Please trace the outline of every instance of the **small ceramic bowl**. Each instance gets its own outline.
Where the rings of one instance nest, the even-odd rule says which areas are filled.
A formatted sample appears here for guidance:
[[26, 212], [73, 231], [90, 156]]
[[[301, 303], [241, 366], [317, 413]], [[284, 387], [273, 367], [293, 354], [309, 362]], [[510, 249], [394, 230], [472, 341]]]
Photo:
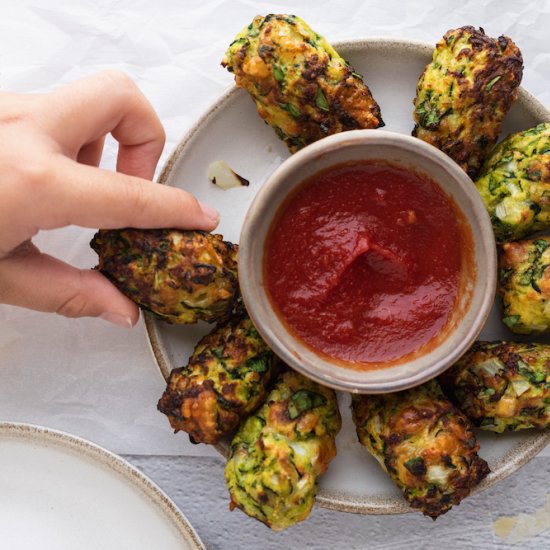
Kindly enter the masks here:
[[[378, 130], [357, 130], [330, 136], [305, 148], [289, 158], [272, 174], [256, 196], [246, 216], [240, 237], [239, 276], [243, 298], [254, 323], [265, 340], [282, 360], [299, 372], [323, 384], [345, 391], [364, 393], [383, 393], [401, 390], [420, 384], [438, 375], [459, 358], [475, 340], [483, 326], [493, 303], [496, 281], [496, 248], [491, 224], [483, 203], [473, 183], [454, 161], [432, 146], [414, 137]], [[321, 354], [308, 346], [289, 329], [275, 311], [268, 295], [264, 278], [264, 255], [268, 233], [276, 215], [287, 197], [305, 180], [323, 170], [345, 162], [379, 160], [398, 165], [424, 175], [438, 184], [445, 194], [452, 199], [471, 231], [470, 261], [462, 268], [457, 298], [446, 328], [432, 340], [426, 350], [389, 364], [367, 369], [353, 368], [340, 361]]]

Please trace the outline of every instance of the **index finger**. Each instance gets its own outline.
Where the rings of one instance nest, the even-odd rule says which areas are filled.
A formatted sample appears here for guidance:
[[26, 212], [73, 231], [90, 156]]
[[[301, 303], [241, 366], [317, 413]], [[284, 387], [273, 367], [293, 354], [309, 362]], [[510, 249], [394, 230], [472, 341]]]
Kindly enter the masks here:
[[73, 224], [83, 227], [113, 229], [128, 227], [145, 228], [162, 228], [171, 227], [185, 229], [213, 230], [219, 222], [219, 213], [210, 206], [200, 202], [191, 194], [178, 188], [155, 183], [136, 177], [77, 163], [60, 155], [51, 167], [46, 179], [32, 188], [36, 198], [31, 207], [29, 220], [40, 220], [40, 229], [51, 229]]
[[120, 143], [117, 161], [117, 171], [147, 179], [152, 179], [159, 158], [165, 144], [165, 133], [161, 123], [152, 106], [135, 84], [127, 75], [118, 71], [106, 71], [73, 82], [47, 95], [42, 98], [41, 121], [47, 128], [48, 133], [62, 147], [62, 152], [75, 160], [79, 150], [85, 145], [94, 142], [109, 133]]

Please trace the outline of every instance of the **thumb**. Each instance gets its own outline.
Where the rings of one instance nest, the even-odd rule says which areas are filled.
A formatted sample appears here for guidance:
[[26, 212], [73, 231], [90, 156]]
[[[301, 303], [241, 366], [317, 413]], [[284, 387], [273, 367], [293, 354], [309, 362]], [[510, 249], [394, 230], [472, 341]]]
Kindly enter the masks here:
[[36, 247], [29, 242], [10, 255], [0, 259], [0, 302], [45, 312], [54, 312], [67, 317], [100, 317], [110, 322], [129, 328], [135, 325], [139, 317], [139, 311], [136, 305], [119, 291], [113, 284], [97, 271], [89, 270], [80, 270], [46, 254], [40, 253]]

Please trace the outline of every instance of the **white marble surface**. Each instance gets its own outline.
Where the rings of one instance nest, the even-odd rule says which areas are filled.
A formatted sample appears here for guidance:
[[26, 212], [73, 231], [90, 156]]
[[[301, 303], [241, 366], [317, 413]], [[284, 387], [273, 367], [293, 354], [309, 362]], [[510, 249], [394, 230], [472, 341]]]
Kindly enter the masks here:
[[[219, 458], [179, 456], [206, 452], [187, 445], [182, 438], [174, 438], [163, 417], [156, 412], [155, 405], [164, 384], [153, 362], [142, 325], [129, 332], [93, 319], [70, 320], [0, 305], [0, 419], [33, 422], [74, 433], [120, 453], [131, 454], [131, 460], [162, 486], [178, 503], [211, 548], [441, 548], [500, 548], [503, 544], [492, 532], [492, 523], [497, 516], [529, 512], [544, 506], [550, 469], [547, 457], [540, 457], [497, 486], [469, 500], [434, 523], [419, 516], [364, 517], [316, 509], [308, 521], [282, 534], [274, 534], [237, 512], [229, 514], [223, 480], [223, 466]], [[156, 109], [165, 126], [168, 140], [161, 163], [202, 112], [233, 82], [218, 63], [230, 39], [258, 13], [289, 12], [299, 15], [331, 41], [380, 36], [408, 38], [435, 43], [448, 28], [469, 24], [484, 27], [489, 35], [509, 34], [520, 46], [525, 62], [523, 86], [550, 108], [549, 1], [507, 0], [423, 1], [419, 0], [270, 2], [245, 0], [171, 1], [94, 1], [0, 0], [0, 91], [42, 92], [104, 68], [120, 68], [133, 77]], [[41, 248], [81, 267], [93, 267], [95, 259], [87, 244], [94, 231], [71, 228], [39, 235], [35, 241]], [[518, 548], [550, 547], [550, 532], [514, 545]], [[107, 142], [103, 167], [113, 168], [116, 148], [111, 140]]]

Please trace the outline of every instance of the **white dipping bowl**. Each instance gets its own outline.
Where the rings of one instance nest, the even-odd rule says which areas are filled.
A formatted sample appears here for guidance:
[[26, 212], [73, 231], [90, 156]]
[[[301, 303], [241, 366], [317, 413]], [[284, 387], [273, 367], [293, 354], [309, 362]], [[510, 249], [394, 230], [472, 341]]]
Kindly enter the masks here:
[[[239, 277], [242, 294], [248, 311], [259, 332], [276, 354], [291, 367], [322, 384], [344, 391], [362, 393], [385, 393], [402, 390], [422, 383], [438, 375], [456, 361], [471, 345], [483, 327], [493, 303], [496, 283], [496, 248], [491, 223], [481, 198], [472, 181], [456, 163], [436, 148], [414, 137], [380, 130], [356, 130], [330, 136], [306, 147], [289, 158], [272, 174], [256, 196], [247, 213], [241, 232], [239, 252]], [[361, 162], [373, 160], [385, 161], [414, 171], [434, 181], [456, 206], [466, 227], [461, 230], [472, 233], [470, 251], [462, 255], [470, 260], [463, 260], [457, 297], [449, 320], [443, 330], [417, 352], [398, 360], [364, 369], [327, 356], [311, 348], [292, 332], [276, 312], [266, 289], [264, 265], [266, 245], [270, 229], [280, 208], [299, 185], [315, 174], [334, 166], [355, 161]]]

